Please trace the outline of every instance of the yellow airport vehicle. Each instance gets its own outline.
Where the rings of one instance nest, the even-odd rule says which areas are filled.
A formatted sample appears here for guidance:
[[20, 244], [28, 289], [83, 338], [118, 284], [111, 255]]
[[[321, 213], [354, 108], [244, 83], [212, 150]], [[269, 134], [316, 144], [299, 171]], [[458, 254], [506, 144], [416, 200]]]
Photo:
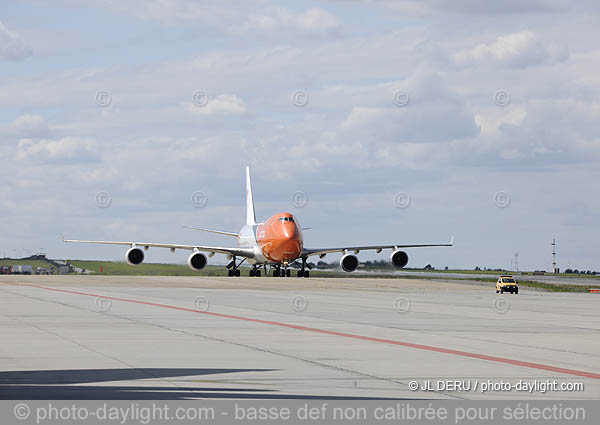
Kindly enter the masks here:
[[509, 292], [512, 294], [518, 294], [518, 286], [516, 280], [512, 276], [508, 275], [501, 275], [498, 279], [496, 285], [496, 293], [500, 293]]

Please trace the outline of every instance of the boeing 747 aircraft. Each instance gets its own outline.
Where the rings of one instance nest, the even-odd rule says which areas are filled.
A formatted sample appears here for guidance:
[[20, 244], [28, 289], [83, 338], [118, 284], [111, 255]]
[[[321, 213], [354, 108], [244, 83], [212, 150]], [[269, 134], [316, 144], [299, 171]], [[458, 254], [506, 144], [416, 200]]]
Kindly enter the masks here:
[[246, 224], [238, 233], [190, 227], [191, 229], [231, 236], [237, 238], [237, 247], [233, 248], [212, 246], [141, 242], [78, 240], [64, 240], [64, 242], [106, 244], [130, 246], [125, 255], [127, 263], [134, 266], [141, 264], [145, 259], [144, 251], [151, 247], [168, 248], [173, 252], [178, 249], [192, 251], [187, 262], [190, 268], [197, 271], [202, 270], [209, 260], [204, 253], [208, 253], [208, 257], [212, 257], [215, 253], [226, 254], [230, 262], [227, 266], [229, 276], [240, 276], [240, 267], [245, 261], [252, 266], [249, 272], [250, 277], [261, 276], [261, 268], [267, 276], [271, 270], [273, 276], [291, 276], [290, 267], [297, 267], [297, 277], [309, 277], [309, 267], [306, 260], [313, 255], [323, 258], [330, 253], [343, 253], [339, 263], [344, 271], [351, 272], [357, 269], [360, 264], [356, 254], [365, 250], [374, 250], [378, 253], [385, 249], [391, 249], [390, 261], [397, 268], [404, 268], [408, 262], [408, 254], [401, 249], [420, 247], [436, 247], [453, 246], [454, 238], [447, 244], [398, 244], [338, 247], [319, 249], [306, 249], [303, 244], [302, 228], [295, 216], [287, 212], [277, 213], [264, 222], [256, 222], [249, 167], [246, 167]]

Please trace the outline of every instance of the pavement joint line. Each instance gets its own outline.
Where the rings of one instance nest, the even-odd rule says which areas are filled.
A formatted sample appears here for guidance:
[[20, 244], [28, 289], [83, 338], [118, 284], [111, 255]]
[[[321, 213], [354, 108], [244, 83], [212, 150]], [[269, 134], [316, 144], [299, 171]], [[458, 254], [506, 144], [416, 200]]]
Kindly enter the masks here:
[[7, 284], [17, 286], [24, 286], [77, 295], [97, 297], [126, 302], [183, 311], [210, 316], [243, 321], [280, 327], [297, 330], [358, 340], [381, 343], [434, 352], [459, 356], [529, 368], [600, 380], [600, 373], [558, 367], [545, 364], [530, 362], [463, 351], [401, 341], [342, 332], [280, 322], [207, 311], [201, 311], [190, 308], [131, 299], [107, 296], [84, 292], [68, 290], [29, 284]]
[[[600, 357], [600, 355], [559, 349], [555, 348], [519, 344], [493, 340], [489, 339], [473, 338], [455, 334], [454, 337], [471, 341], [481, 341], [503, 345], [510, 345], [520, 347], [554, 351], [564, 353], [595, 357]], [[375, 325], [368, 323], [358, 321], [338, 320], [329, 318], [328, 320], [341, 323], [383, 328], [413, 332], [431, 335], [447, 335], [436, 331], [407, 328], [401, 328], [393, 326], [379, 324]], [[254, 312], [265, 312], [277, 314], [282, 312], [274, 310], [252, 308], [247, 306], [242, 306], [231, 304], [219, 304], [226, 307], [230, 307], [247, 310]], [[564, 327], [564, 331], [571, 331], [574, 329], [579, 329], [589, 331], [598, 331], [594, 328]], [[308, 316], [304, 314], [296, 314], [296, 316], [309, 317], [317, 319], [328, 319], [326, 318], [312, 315]], [[449, 317], [464, 317], [456, 314], [440, 314]], [[345, 306], [352, 307], [364, 307], [361, 305], [351, 305], [344, 303]], [[155, 298], [167, 298], [151, 294], [149, 294]], [[121, 293], [125, 292], [127, 295], [131, 295], [129, 292], [120, 290]], [[394, 311], [393, 307], [386, 310]], [[470, 305], [465, 304], [464, 307], [470, 307]], [[419, 304], [423, 303], [419, 300]], [[277, 300], [279, 298], [273, 297]], [[436, 305], [442, 303], [435, 303]]]
[[[241, 343], [188, 331], [187, 330], [170, 327], [125, 316], [111, 314], [110, 316], [140, 324], [147, 326], [158, 327], [164, 330], [175, 332], [191, 336], [233, 345], [278, 356], [282, 356], [299, 361], [334, 370], [355, 375], [350, 378], [340, 378], [346, 380], [356, 380], [357, 376], [361, 379], [369, 379], [389, 382], [394, 384], [409, 385], [404, 379], [408, 382], [409, 378], [387, 378], [361, 372], [354, 370], [327, 364], [297, 356]], [[87, 309], [62, 302], [29, 296], [8, 291], [9, 293], [41, 301], [53, 302], [63, 306], [74, 308], [106, 315], [107, 313]], [[449, 393], [435, 390], [434, 393], [441, 394], [456, 399], [462, 400], [463, 398]], [[198, 394], [199, 390], [187, 390], [194, 394]], [[166, 380], [168, 382], [178, 387], [176, 383]], [[155, 377], [161, 381], [165, 378]], [[207, 398], [200, 395], [199, 398]], [[134, 369], [138, 368], [128, 365]]]
[[[64, 340], [72, 344], [76, 345], [96, 354], [115, 361], [149, 376], [150, 378], [165, 382], [177, 389], [181, 389], [181, 386], [170, 380], [153, 374], [143, 368], [139, 368], [123, 360], [94, 349], [86, 345], [49, 330], [26, 321], [14, 316], [2, 315], [13, 320], [18, 321], [40, 331]], [[49, 301], [44, 299], [29, 296], [8, 291], [11, 294], [41, 301]], [[89, 311], [94, 311], [92, 310], [88, 310], [61, 302], [57, 301], [51, 301], [57, 304], [68, 307]], [[106, 315], [106, 313], [95, 311], [96, 313]]]

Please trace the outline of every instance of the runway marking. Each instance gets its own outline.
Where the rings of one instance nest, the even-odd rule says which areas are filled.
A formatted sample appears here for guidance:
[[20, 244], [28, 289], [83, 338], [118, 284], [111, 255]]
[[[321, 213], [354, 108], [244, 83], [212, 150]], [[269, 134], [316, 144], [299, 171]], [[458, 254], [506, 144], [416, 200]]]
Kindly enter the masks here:
[[171, 305], [103, 295], [83, 292], [60, 289], [36, 285], [24, 284], [15, 286], [28, 286], [53, 291], [86, 296], [99, 297], [107, 299], [170, 309], [189, 312], [211, 316], [281, 327], [298, 330], [365, 341], [374, 342], [411, 348], [483, 360], [541, 370], [594, 379], [600, 379], [600, 374], [591, 372], [564, 368], [543, 364], [493, 356], [432, 346], [401, 341], [322, 329], [274, 321], [266, 320], [206, 311], [200, 311], [195, 309]]

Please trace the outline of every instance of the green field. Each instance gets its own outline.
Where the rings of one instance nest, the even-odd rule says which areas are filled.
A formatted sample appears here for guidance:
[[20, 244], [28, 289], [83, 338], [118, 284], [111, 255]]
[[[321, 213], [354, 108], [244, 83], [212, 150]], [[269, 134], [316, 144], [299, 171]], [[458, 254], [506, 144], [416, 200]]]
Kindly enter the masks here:
[[[227, 272], [225, 266], [206, 266], [202, 271], [193, 271], [187, 265], [152, 263], [144, 263], [138, 266], [131, 266], [125, 262], [98, 261], [68, 260], [73, 265], [83, 269], [92, 271], [96, 274], [101, 275], [131, 275], [142, 276], [146, 275], [153, 276], [226, 276]], [[102, 272], [99, 271], [102, 266]]]
[[[534, 272], [497, 271], [499, 270], [477, 270], [451, 269], [447, 270], [443, 269], [436, 269], [432, 270], [418, 269], [404, 268], [403, 271], [418, 272], [450, 273], [471, 274], [488, 274], [497, 276], [501, 274], [511, 274], [515, 276], [535, 276]], [[556, 274], [552, 273], [545, 273], [548, 275], [559, 277], [571, 277], [595, 279], [600, 279], [600, 275], [568, 273], [560, 273]]]

